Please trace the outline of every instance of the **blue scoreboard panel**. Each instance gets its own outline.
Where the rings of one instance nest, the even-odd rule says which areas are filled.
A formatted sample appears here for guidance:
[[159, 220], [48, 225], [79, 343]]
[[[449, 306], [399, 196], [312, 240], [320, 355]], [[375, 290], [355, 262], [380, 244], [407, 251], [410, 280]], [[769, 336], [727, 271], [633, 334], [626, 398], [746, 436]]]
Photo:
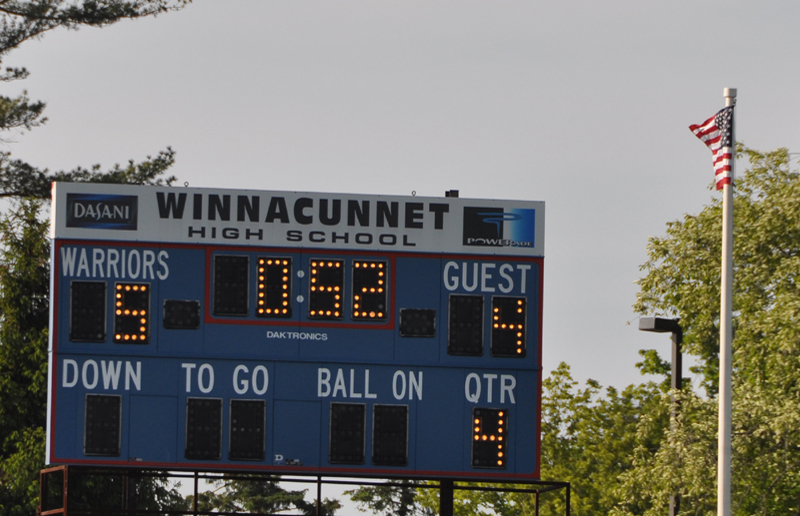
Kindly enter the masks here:
[[61, 464], [177, 469], [256, 471], [297, 474], [504, 480], [538, 479], [539, 471], [544, 204], [540, 202], [381, 196], [58, 183], [53, 186], [51, 314], [47, 462]]

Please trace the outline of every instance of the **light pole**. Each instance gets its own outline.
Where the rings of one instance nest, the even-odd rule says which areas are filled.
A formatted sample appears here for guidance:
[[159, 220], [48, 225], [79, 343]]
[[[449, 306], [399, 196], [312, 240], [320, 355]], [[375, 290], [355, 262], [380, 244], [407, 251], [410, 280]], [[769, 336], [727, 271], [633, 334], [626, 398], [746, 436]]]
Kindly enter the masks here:
[[[672, 339], [672, 355], [671, 388], [674, 390], [681, 389], [682, 385], [682, 353], [681, 349], [682, 341], [682, 329], [679, 323], [679, 319], [656, 317], [642, 317], [639, 321], [639, 330], [643, 331], [659, 333], [671, 333]], [[677, 516], [680, 505], [680, 496], [676, 494], [670, 495], [670, 501], [669, 516]], [[671, 427], [675, 424], [677, 416], [677, 399], [673, 393], [670, 413]]]

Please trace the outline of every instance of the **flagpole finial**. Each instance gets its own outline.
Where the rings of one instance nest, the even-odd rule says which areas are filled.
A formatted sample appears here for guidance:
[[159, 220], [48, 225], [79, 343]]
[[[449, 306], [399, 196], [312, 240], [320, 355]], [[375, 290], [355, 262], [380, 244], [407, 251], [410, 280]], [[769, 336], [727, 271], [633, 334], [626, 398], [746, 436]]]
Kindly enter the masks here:
[[724, 88], [723, 95], [726, 100], [726, 105], [728, 106], [735, 105], [736, 101], [737, 93], [737, 88]]

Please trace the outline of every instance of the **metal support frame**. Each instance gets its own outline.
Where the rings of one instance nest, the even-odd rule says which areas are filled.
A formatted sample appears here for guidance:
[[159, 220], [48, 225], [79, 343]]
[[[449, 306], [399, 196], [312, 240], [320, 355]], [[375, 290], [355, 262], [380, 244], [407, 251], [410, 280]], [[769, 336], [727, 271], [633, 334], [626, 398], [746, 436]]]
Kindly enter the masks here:
[[[539, 516], [540, 499], [540, 495], [546, 493], [562, 489], [565, 489], [565, 516], [570, 516], [571, 512], [570, 503], [571, 486], [569, 482], [545, 481], [533, 481], [523, 484], [513, 484], [516, 485], [527, 485], [532, 487], [491, 487], [468, 485], [456, 486], [454, 481], [450, 480], [442, 480], [439, 485], [440, 489], [440, 516], [453, 516], [453, 494], [455, 490], [492, 492], [515, 493], [529, 493], [534, 495], [534, 516]], [[449, 491], [449, 500], [446, 502], [443, 497], [446, 489]], [[448, 508], [449, 512], [445, 512], [444, 508]], [[429, 486], [416, 486], [424, 488]]]
[[39, 480], [39, 499], [38, 514], [42, 516], [60, 515], [67, 516], [68, 501], [69, 489], [68, 490], [69, 481], [68, 476], [69, 470], [67, 466], [58, 466], [47, 468], [40, 471]]
[[[255, 516], [273, 516], [262, 513], [238, 513], [200, 511], [198, 505], [199, 484], [201, 479], [214, 479], [251, 480], [260, 477], [264, 480], [280, 482], [316, 483], [316, 513], [322, 514], [322, 484], [342, 485], [410, 487], [420, 489], [438, 489], [440, 494], [440, 516], [453, 516], [455, 491], [473, 491], [515, 493], [530, 493], [534, 498], [534, 516], [539, 516], [540, 495], [554, 491], [565, 490], [565, 516], [570, 516], [570, 482], [531, 481], [492, 487], [470, 485], [481, 480], [461, 481], [450, 479], [427, 479], [428, 483], [419, 485], [418, 480], [401, 477], [391, 479], [399, 482], [393, 482], [358, 479], [344, 479], [294, 475], [290, 476], [244, 473], [237, 474], [203, 471], [169, 472], [141, 469], [120, 469], [71, 466], [57, 466], [40, 470], [40, 501], [38, 515], [43, 516], [88, 516], [108, 514], [108, 509], [78, 509], [70, 506], [70, 478], [77, 479], [82, 475], [111, 476], [121, 477], [123, 489], [119, 507], [115, 513], [130, 516], [161, 514], [198, 516], [211, 514], [220, 515], [249, 514]], [[156, 511], [136, 509], [135, 490], [136, 479], [148, 476], [162, 478], [175, 478], [190, 479], [193, 487], [193, 505], [189, 511]], [[292, 516], [282, 512], [280, 516]]]

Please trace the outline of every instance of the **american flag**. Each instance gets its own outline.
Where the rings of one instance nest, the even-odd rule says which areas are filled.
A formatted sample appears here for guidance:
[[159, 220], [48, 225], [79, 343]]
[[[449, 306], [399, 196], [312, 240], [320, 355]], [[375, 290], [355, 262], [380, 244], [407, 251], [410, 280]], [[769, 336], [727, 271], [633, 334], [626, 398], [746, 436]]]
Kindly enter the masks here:
[[732, 176], [733, 144], [732, 137], [733, 105], [723, 109], [701, 124], [690, 126], [690, 130], [702, 141], [712, 150], [717, 190], [723, 189], [723, 184], [732, 184]]

